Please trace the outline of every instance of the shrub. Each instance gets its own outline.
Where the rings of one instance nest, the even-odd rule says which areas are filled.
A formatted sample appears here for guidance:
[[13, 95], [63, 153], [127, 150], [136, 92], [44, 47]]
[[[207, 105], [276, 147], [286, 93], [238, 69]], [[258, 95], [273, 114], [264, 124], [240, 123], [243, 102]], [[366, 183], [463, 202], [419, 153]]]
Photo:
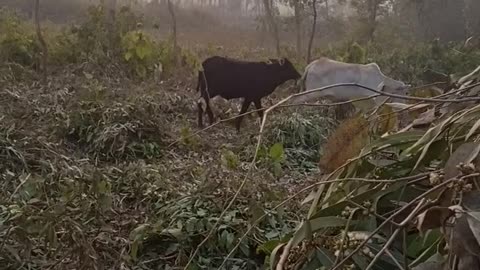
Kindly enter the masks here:
[[156, 63], [155, 58], [155, 51], [156, 47], [154, 41], [147, 35], [141, 31], [138, 30], [136, 31], [127, 32], [122, 38], [121, 44], [124, 57], [125, 60], [131, 69], [140, 77], [144, 78], [153, 68]]
[[71, 32], [71, 30], [64, 29], [60, 33], [56, 33], [51, 37], [47, 37], [47, 45], [49, 49], [49, 62], [55, 65], [59, 65], [77, 63], [79, 62], [82, 54], [78, 45], [78, 37]]
[[24, 66], [32, 66], [35, 62], [35, 54], [38, 49], [35, 39], [33, 28], [25, 23], [15, 14], [4, 9], [0, 9], [0, 61], [11, 62], [17, 63]]
[[111, 160], [135, 158], [144, 158], [148, 159], [160, 157], [166, 130], [161, 129], [167, 121], [163, 117], [161, 105], [147, 102], [148, 97], [142, 96], [134, 100], [118, 101], [111, 103], [107, 102], [109, 97], [97, 97], [92, 100], [84, 99], [80, 101], [78, 106], [72, 109], [65, 120], [62, 133], [69, 141], [75, 145], [85, 153], [101, 160]]
[[283, 117], [278, 118], [273, 122], [274, 127], [267, 135], [267, 141], [274, 143], [281, 142], [284, 148], [287, 164], [296, 168], [308, 170], [315, 169], [320, 156], [321, 145], [325, 142], [328, 135], [334, 128], [336, 124], [333, 119], [326, 117], [317, 110], [305, 110], [303, 113], [295, 112]]

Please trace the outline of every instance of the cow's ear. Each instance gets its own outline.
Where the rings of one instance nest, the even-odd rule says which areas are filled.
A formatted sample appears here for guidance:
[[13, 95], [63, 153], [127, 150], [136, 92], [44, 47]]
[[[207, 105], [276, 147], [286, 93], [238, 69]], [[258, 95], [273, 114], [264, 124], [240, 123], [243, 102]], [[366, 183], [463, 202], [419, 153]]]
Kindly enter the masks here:
[[279, 60], [279, 64], [282, 65], [286, 64], [285, 63], [285, 58], [280, 58]]

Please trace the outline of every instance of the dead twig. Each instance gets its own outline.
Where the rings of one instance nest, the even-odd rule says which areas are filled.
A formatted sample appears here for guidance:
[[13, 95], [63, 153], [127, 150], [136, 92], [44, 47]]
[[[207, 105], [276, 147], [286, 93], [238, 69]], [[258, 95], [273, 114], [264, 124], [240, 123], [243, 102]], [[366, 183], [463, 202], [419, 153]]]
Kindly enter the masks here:
[[397, 267], [401, 270], [405, 270], [405, 269], [400, 263], [387, 248], [385, 251], [385, 252], [393, 261]]
[[378, 260], [389, 247], [393, 242], [400, 231], [414, 218], [418, 211], [425, 202], [427, 200], [424, 198], [422, 198], [415, 208], [400, 225], [394, 232], [390, 237], [388, 241], [386, 242], [382, 248], [376, 255], [367, 267], [366, 270], [370, 270]]
[[11, 195], [9, 199], [11, 201], [12, 201], [15, 195], [23, 185], [27, 182], [31, 175], [32, 174], [28, 174], [25, 178], [26, 179], [22, 180], [20, 184], [19, 184]]
[[288, 255], [293, 243], [292, 241], [293, 237], [284, 248], [284, 250], [282, 254], [276, 267], [276, 270], [283, 270], [285, 264], [288, 258]]
[[340, 244], [340, 248], [338, 251], [338, 255], [335, 260], [334, 265], [337, 264], [343, 255], [344, 250], [344, 244], [347, 239], [347, 234], [351, 221], [352, 220], [355, 213], [359, 208], [352, 210], [349, 217], [347, 221], [347, 223], [343, 232], [342, 238]]

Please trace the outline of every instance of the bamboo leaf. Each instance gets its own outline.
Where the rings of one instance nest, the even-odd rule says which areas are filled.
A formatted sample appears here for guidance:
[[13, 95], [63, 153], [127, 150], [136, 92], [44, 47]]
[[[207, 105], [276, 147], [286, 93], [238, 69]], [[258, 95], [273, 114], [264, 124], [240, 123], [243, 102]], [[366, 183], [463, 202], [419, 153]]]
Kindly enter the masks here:
[[467, 141], [478, 129], [479, 127], [480, 129], [480, 119], [476, 121], [476, 122], [470, 130], [466, 136], [465, 141]]
[[[313, 232], [315, 232], [323, 228], [340, 227], [344, 227], [347, 223], [347, 219], [332, 216], [330, 217], [321, 217], [309, 220], [304, 221], [301, 226], [296, 232], [293, 237], [292, 242], [292, 246], [296, 246], [304, 240], [310, 238]], [[352, 221], [351, 224], [356, 224], [356, 221]]]
[[320, 263], [327, 269], [328, 269], [332, 267], [335, 261], [335, 258], [333, 254], [328, 250], [322, 247], [317, 247], [315, 251], [315, 256]]
[[271, 270], [275, 270], [276, 266], [277, 254], [282, 247], [286, 245], [285, 243], [281, 243], [283, 244], [278, 245], [272, 252], [270, 256], [270, 268]]

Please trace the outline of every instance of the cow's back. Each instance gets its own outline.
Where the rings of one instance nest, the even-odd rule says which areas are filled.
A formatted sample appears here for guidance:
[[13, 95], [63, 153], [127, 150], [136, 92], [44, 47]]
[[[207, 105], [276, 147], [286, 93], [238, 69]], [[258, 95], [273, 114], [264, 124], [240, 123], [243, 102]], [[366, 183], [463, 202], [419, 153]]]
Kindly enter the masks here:
[[[313, 90], [331, 85], [347, 83], [357, 84], [376, 89], [378, 85], [382, 82], [382, 77], [378, 74], [375, 63], [366, 65], [345, 63], [323, 58], [319, 60], [307, 70], [305, 86], [305, 90]], [[363, 88], [355, 86], [340, 86], [324, 90], [315, 95], [316, 98], [327, 98], [340, 101], [373, 95], [374, 93]]]
[[258, 62], [250, 62], [215, 56], [208, 59], [203, 62], [203, 66], [208, 86], [209, 93], [211, 97], [219, 95], [226, 99], [230, 99], [242, 97], [247, 93], [250, 93], [253, 97], [256, 93], [261, 94], [263, 89], [271, 88], [271, 75], [266, 63]]

